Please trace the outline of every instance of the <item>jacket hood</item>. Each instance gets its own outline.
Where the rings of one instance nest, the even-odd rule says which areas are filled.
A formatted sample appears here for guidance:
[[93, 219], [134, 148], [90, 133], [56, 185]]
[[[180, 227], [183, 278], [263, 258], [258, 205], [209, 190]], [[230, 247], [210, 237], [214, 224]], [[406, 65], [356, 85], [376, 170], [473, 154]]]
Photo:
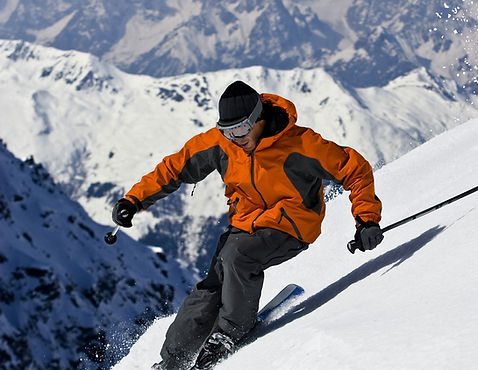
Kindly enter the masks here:
[[263, 149], [271, 145], [281, 137], [290, 129], [294, 126], [297, 119], [297, 112], [294, 104], [290, 101], [280, 96], [272, 94], [263, 93], [261, 95], [261, 99], [264, 105], [269, 105], [280, 108], [287, 114], [288, 118], [288, 123], [282, 130], [271, 136], [265, 137], [261, 139], [257, 146], [256, 150]]
[[260, 95], [263, 103], [268, 103], [281, 108], [286, 111], [289, 117], [289, 123], [295, 124], [297, 120], [297, 112], [294, 104], [290, 101], [280, 96], [273, 94], [264, 93]]

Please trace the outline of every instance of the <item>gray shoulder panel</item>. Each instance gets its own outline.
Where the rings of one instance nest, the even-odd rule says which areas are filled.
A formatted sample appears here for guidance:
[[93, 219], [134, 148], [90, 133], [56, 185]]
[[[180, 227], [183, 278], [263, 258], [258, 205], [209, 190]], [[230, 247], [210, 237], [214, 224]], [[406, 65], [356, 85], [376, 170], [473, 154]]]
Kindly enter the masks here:
[[215, 170], [218, 170], [223, 180], [226, 173], [228, 165], [228, 158], [226, 154], [219, 145], [217, 145], [204, 150], [194, 153], [192, 157], [188, 159], [179, 175], [177, 180], [172, 180], [167, 184], [162, 187], [161, 191], [143, 200], [142, 204], [144, 208], [147, 208], [160, 199], [165, 197], [178, 189], [182, 183], [186, 183], [191, 184], [196, 183], [202, 180]]
[[320, 214], [322, 207], [322, 201], [319, 194], [323, 179], [333, 181], [338, 184], [342, 183], [325, 170], [319, 161], [315, 158], [305, 156], [299, 153], [294, 152], [288, 156], [284, 163], [284, 171], [291, 182], [301, 196], [303, 201], [304, 206]]
[[197, 152], [188, 160], [179, 175], [179, 179], [183, 182], [188, 183], [196, 183], [202, 180], [215, 170], [217, 169], [223, 179], [227, 170], [228, 164], [228, 157], [219, 145], [216, 145], [205, 150]]

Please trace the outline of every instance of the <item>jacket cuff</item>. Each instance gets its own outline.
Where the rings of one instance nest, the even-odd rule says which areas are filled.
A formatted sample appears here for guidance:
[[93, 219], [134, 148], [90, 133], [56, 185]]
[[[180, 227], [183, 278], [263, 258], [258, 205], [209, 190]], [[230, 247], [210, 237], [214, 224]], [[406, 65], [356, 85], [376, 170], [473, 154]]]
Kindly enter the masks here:
[[372, 223], [376, 224], [378, 225], [382, 217], [370, 214], [365, 216], [361, 216], [359, 215], [355, 216], [356, 223], [356, 227], [363, 226], [367, 226], [367, 224]]
[[142, 210], [145, 208], [142, 205], [141, 201], [139, 201], [139, 199], [131, 195], [125, 195], [125, 199], [126, 199], [132, 203], [136, 206], [136, 211]]

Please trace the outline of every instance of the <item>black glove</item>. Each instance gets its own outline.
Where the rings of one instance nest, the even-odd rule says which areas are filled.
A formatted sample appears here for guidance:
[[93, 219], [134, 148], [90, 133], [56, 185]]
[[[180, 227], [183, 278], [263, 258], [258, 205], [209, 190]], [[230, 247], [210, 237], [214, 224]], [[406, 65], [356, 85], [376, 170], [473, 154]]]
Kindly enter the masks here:
[[363, 252], [366, 250], [371, 250], [375, 248], [379, 244], [380, 244], [384, 237], [381, 229], [379, 225], [371, 221], [365, 222], [358, 217], [357, 220], [358, 221], [357, 228], [354, 238], [357, 248]]
[[125, 198], [121, 198], [115, 205], [112, 212], [112, 219], [116, 224], [127, 228], [132, 227], [132, 219], [134, 215], [137, 211], [137, 206]]

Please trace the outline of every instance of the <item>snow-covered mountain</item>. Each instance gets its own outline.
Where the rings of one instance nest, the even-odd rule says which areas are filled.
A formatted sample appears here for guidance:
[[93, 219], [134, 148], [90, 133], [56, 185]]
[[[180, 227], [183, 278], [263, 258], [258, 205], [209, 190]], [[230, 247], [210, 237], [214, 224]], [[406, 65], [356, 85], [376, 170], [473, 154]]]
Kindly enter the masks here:
[[108, 368], [124, 355], [137, 337], [155, 317], [174, 312], [197, 277], [176, 260], [158, 250], [153, 250], [123, 234], [119, 235], [117, 243], [112, 246], [104, 244], [103, 237], [109, 228], [95, 223], [78, 203], [71, 200], [57, 187], [44, 167], [31, 159], [21, 161], [13, 156], [0, 141], [0, 365], [1, 369], [87, 369]]
[[[345, 246], [354, 233], [354, 222], [350, 214], [350, 203], [345, 193], [329, 202], [322, 235], [308, 250], [282, 265], [267, 270], [262, 300], [262, 305], [288, 283], [294, 282], [303, 286], [306, 293], [293, 307], [272, 319], [268, 327], [258, 332], [252, 342], [216, 368], [232, 370], [255, 369], [332, 369], [336, 370], [413, 369], [475, 369], [478, 362], [476, 347], [478, 340], [478, 257], [475, 232], [478, 227], [478, 191], [471, 195], [425, 216], [387, 232], [384, 241], [374, 251], [350, 255]], [[383, 226], [388, 225], [478, 185], [478, 120], [474, 119], [439, 136], [375, 172], [376, 190], [383, 203]], [[173, 316], [156, 321], [132, 348], [130, 353], [113, 370], [146, 370], [159, 359], [158, 347], [163, 341], [166, 328], [172, 320]]]
[[[435, 78], [422, 68], [400, 77], [383, 87], [353, 89], [345, 88], [322, 69], [282, 71], [258, 67], [156, 79], [148, 76], [128, 75], [90, 55], [71, 51], [64, 52], [19, 41], [0, 41], [0, 135], [15, 155], [23, 159], [32, 154], [44, 165], [67, 194], [82, 204], [93, 219], [103, 224], [110, 223], [111, 206], [144, 174], [150, 171], [166, 155], [176, 151], [193, 135], [213, 127], [217, 118], [217, 100], [226, 86], [237, 78], [247, 81], [259, 91], [277, 93], [293, 101], [298, 109], [298, 124], [312, 127], [326, 138], [357, 149], [376, 167], [396, 158], [441, 132], [477, 115], [475, 108], [460, 97], [454, 83]], [[215, 237], [227, 222], [225, 200], [219, 176], [212, 175], [198, 185], [191, 198], [192, 187], [185, 186], [150, 210], [135, 217], [135, 227], [127, 231], [133, 237], [175, 252], [187, 260], [203, 267], [209, 259], [208, 254], [216, 242]]]
[[122, 2], [111, 0], [53, 0], [41, 4], [33, 0], [5, 0], [0, 3], [0, 39], [20, 39], [65, 50], [73, 49], [90, 53], [100, 57], [131, 73], [143, 73], [158, 77], [261, 65], [270, 68], [279, 69], [326, 67], [335, 78], [354, 87], [383, 86], [392, 80], [420, 67], [424, 67], [434, 75], [457, 81], [464, 91], [477, 94], [477, 82], [473, 75], [476, 65], [476, 38], [478, 5], [472, 0], [432, 0], [428, 1], [406, 0], [337, 0], [332, 3], [328, 0], [227, 0], [219, 2], [210, 0], [159, 0], [155, 1], [133, 0]]

